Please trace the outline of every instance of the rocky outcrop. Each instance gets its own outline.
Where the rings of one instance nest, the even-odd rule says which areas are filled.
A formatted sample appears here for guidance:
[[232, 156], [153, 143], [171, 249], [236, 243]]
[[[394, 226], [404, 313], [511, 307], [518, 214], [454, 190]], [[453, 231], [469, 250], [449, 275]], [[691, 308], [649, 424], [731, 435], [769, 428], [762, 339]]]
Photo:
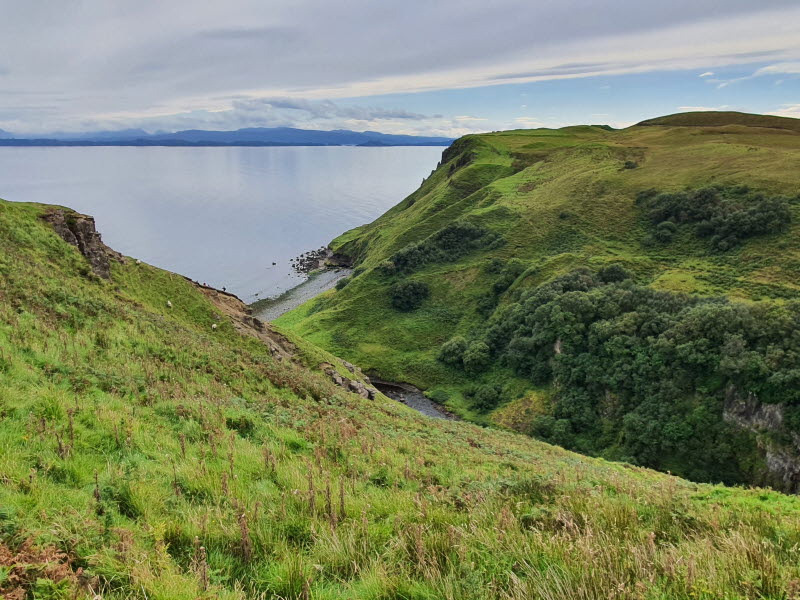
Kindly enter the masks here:
[[329, 249], [327, 254], [325, 263], [327, 266], [347, 268], [351, 268], [353, 265], [353, 260], [350, 256], [343, 254], [339, 253], [335, 253]]
[[[239, 333], [260, 339], [269, 349], [275, 360], [296, 359], [297, 349], [287, 338], [269, 325], [251, 314], [251, 309], [235, 295], [196, 282], [186, 278], [191, 283], [197, 287], [214, 305], [223, 315], [229, 318], [234, 327]], [[323, 363], [318, 366], [336, 385], [348, 391], [370, 400], [375, 399], [378, 391], [370, 385], [370, 380], [361, 372], [359, 368], [346, 361], [341, 361], [342, 366], [348, 371], [353, 374], [353, 378], [343, 377], [331, 363]]]
[[221, 313], [229, 318], [234, 327], [239, 333], [257, 338], [269, 348], [270, 352], [277, 360], [290, 359], [296, 354], [296, 347], [284, 336], [262, 321], [251, 314], [251, 310], [243, 301], [233, 294], [219, 290], [209, 286], [203, 285], [186, 278], [191, 283], [197, 287], [214, 305]]
[[324, 267], [327, 259], [331, 252], [327, 247], [322, 247], [318, 249], [306, 252], [295, 258], [290, 260], [291, 266], [296, 273], [302, 275], [307, 275], [314, 271]]
[[94, 274], [105, 279], [110, 279], [110, 259], [124, 261], [124, 256], [112, 250], [102, 242], [101, 235], [96, 229], [94, 218], [90, 216], [77, 213], [67, 209], [55, 208], [43, 215], [43, 219], [52, 225], [53, 229], [68, 243], [76, 247], [89, 263]]
[[[723, 417], [725, 421], [756, 434], [757, 444], [764, 454], [764, 458], [770, 484], [787, 492], [800, 493], [800, 435], [794, 432], [786, 432], [784, 426], [784, 405], [763, 403], [752, 393], [741, 394], [732, 384], [726, 390]], [[778, 438], [785, 440], [780, 444]]]
[[320, 368], [331, 380], [335, 384], [347, 390], [357, 394], [367, 399], [374, 400], [379, 391], [372, 386], [369, 378], [361, 373], [359, 369], [347, 361], [341, 361], [343, 366], [350, 372], [361, 379], [344, 377], [337, 370], [331, 363], [324, 363], [320, 364]]
[[724, 413], [725, 419], [752, 431], [780, 431], [783, 425], [783, 406], [776, 404], [762, 404], [753, 393], [742, 394], [738, 392], [734, 386], [730, 385], [726, 391]]

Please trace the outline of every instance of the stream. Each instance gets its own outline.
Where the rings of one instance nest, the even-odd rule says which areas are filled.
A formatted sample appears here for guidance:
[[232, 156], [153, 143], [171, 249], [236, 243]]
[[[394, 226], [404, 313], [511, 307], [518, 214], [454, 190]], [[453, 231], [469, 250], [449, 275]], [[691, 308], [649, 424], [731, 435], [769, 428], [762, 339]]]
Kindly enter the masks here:
[[[353, 269], [345, 268], [326, 269], [312, 273], [307, 280], [274, 298], [262, 299], [251, 305], [254, 316], [265, 321], [272, 321], [289, 311], [297, 307], [318, 295], [334, 287], [338, 281], [351, 275]], [[456, 416], [448, 412], [439, 405], [425, 396], [421, 390], [408, 384], [384, 381], [377, 378], [371, 377], [371, 382], [378, 390], [391, 399], [400, 402], [426, 416], [448, 420], [460, 420]]]
[[389, 382], [371, 377], [371, 382], [381, 393], [394, 400], [398, 401], [426, 416], [448, 420], [459, 420], [456, 416], [447, 412], [438, 404], [428, 398], [418, 389], [413, 386], [406, 384]]

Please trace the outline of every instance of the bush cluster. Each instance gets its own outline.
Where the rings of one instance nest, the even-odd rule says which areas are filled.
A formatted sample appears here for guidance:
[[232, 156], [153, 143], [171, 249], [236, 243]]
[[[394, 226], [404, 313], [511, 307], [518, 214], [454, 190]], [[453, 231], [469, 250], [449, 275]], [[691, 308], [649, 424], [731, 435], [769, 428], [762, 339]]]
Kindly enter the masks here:
[[429, 295], [430, 291], [427, 284], [419, 281], [404, 280], [394, 284], [390, 289], [390, 293], [391, 303], [394, 308], [401, 311], [409, 311], [418, 308]]
[[412, 243], [395, 252], [381, 267], [386, 274], [403, 273], [409, 273], [429, 263], [443, 262], [455, 260], [473, 250], [483, 247], [496, 247], [502, 243], [502, 238], [483, 227], [466, 221], [457, 221], [452, 223], [420, 242]]
[[468, 386], [464, 391], [464, 395], [472, 401], [472, 406], [481, 411], [488, 411], [493, 409], [499, 405], [504, 399], [504, 391], [502, 386], [497, 384], [485, 384], [483, 385], [476, 385]]
[[491, 352], [489, 347], [483, 340], [476, 340], [469, 342], [461, 336], [456, 336], [452, 338], [441, 347], [438, 358], [444, 363], [462, 368], [470, 374], [476, 374], [482, 372], [491, 364], [492, 360]]
[[744, 186], [731, 187], [711, 187], [695, 190], [672, 193], [658, 193], [653, 190], [642, 192], [637, 196], [637, 203], [646, 207], [651, 221], [656, 226], [655, 231], [646, 242], [670, 243], [680, 224], [692, 225], [697, 236], [709, 239], [714, 250], [724, 251], [735, 247], [748, 238], [760, 235], [785, 231], [791, 222], [791, 215], [788, 198], [780, 196], [769, 197], [761, 193], [755, 192]]
[[531, 423], [532, 434], [577, 450], [678, 473], [694, 479], [733, 483], [754, 480], [748, 461], [755, 451], [750, 438], [722, 419], [722, 407], [732, 396], [754, 394], [764, 402], [784, 403], [788, 427], [800, 405], [800, 302], [782, 306], [734, 303], [721, 298], [700, 298], [657, 291], [634, 283], [620, 266], [611, 266], [598, 273], [582, 269], [521, 294], [520, 300], [493, 315], [483, 337], [487, 353], [480, 342], [454, 338], [441, 347], [440, 360], [467, 369], [467, 356], [479, 346], [483, 369], [498, 361], [535, 384], [555, 384], [554, 413]]
[[488, 292], [478, 298], [477, 305], [477, 311], [484, 316], [489, 316], [498, 304], [500, 295], [504, 293], [526, 270], [526, 264], [519, 259], [513, 258], [507, 261], [495, 258], [486, 265], [485, 269], [487, 273], [499, 275]]

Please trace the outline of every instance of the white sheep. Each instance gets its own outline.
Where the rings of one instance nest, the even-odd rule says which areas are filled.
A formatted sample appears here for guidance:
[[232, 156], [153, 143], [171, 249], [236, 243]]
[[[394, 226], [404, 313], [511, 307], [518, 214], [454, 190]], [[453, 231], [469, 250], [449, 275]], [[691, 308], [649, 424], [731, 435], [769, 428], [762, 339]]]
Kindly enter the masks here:
[[168, 308], [172, 308], [173, 306], [170, 300], [167, 300], [166, 304]]
[[211, 325], [212, 330], [216, 330], [217, 328], [217, 324], [215, 323]]

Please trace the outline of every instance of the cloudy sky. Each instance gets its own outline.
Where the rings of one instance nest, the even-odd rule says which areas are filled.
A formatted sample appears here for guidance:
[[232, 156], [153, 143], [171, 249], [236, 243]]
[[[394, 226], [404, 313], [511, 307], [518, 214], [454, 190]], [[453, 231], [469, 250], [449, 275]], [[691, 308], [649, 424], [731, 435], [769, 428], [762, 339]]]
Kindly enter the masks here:
[[286, 125], [318, 129], [366, 129], [397, 133], [459, 135], [473, 131], [604, 122], [620, 127], [653, 116], [688, 110], [729, 109], [800, 117], [800, 3], [796, 0], [603, 0], [227, 0], [223, 2], [169, 0], [0, 0], [0, 129], [20, 134], [141, 128], [150, 131], [193, 128], [216, 129]]

